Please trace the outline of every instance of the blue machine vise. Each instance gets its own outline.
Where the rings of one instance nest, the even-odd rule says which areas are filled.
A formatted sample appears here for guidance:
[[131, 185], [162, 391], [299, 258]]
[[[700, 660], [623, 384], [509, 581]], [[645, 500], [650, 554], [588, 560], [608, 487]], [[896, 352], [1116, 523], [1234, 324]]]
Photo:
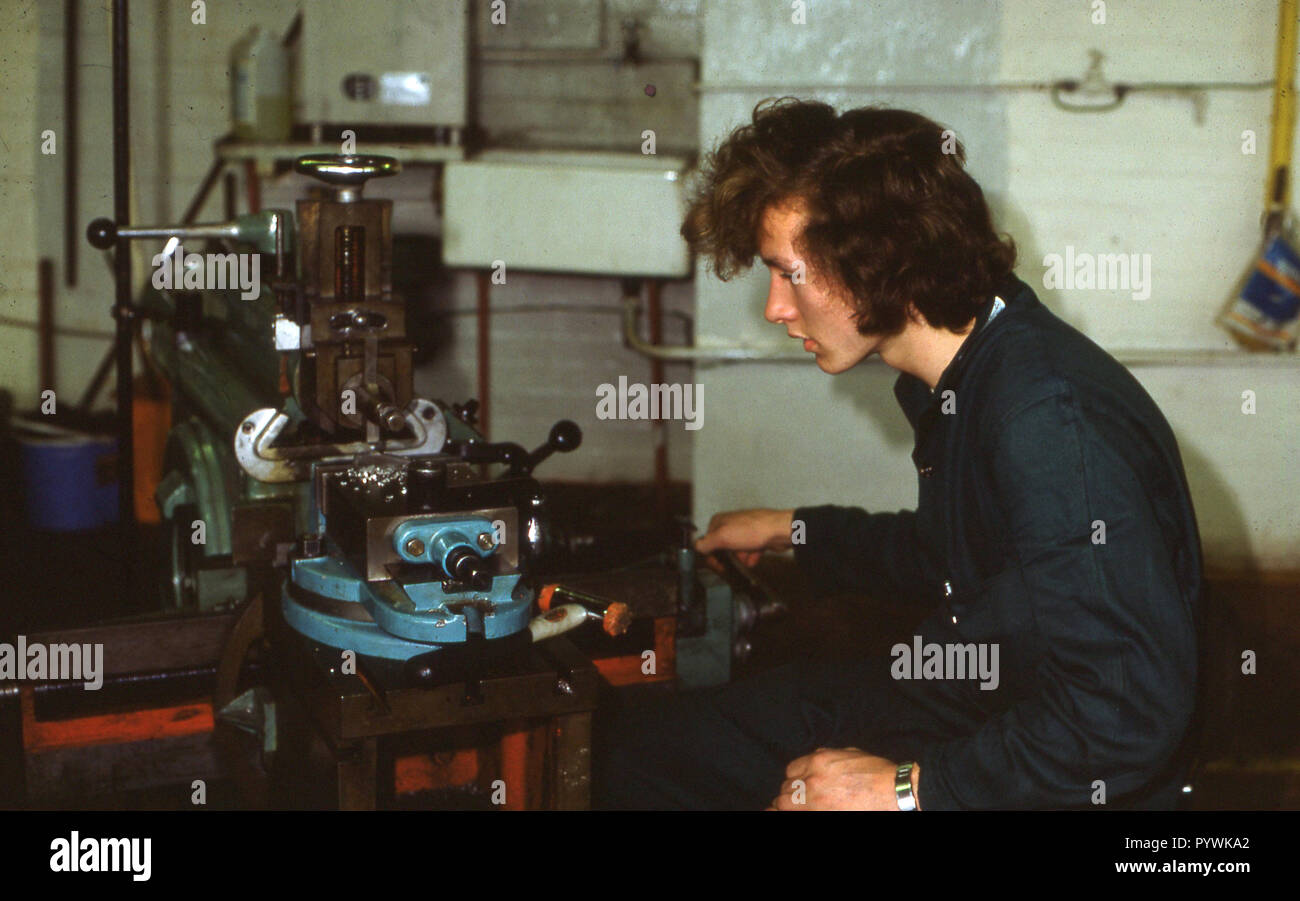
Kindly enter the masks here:
[[541, 487], [528, 476], [481, 481], [471, 465], [443, 456], [416, 458], [373, 455], [342, 462], [320, 462], [314, 467], [320, 534], [304, 542], [303, 552], [294, 559], [281, 603], [285, 619], [294, 630], [324, 645], [368, 656], [404, 661], [449, 645], [511, 637], [527, 629], [537, 591], [522, 578], [528, 563], [540, 554], [543, 532]]

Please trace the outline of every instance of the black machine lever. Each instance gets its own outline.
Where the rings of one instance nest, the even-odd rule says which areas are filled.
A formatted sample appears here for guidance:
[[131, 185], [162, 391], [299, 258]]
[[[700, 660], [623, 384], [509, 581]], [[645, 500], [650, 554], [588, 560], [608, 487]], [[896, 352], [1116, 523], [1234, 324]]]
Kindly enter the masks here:
[[464, 461], [478, 463], [503, 463], [509, 466], [511, 475], [529, 475], [542, 462], [555, 452], [570, 452], [579, 447], [582, 439], [581, 427], [569, 420], [560, 420], [552, 426], [546, 442], [531, 452], [514, 442], [489, 443], [468, 441], [456, 443], [453, 450]]

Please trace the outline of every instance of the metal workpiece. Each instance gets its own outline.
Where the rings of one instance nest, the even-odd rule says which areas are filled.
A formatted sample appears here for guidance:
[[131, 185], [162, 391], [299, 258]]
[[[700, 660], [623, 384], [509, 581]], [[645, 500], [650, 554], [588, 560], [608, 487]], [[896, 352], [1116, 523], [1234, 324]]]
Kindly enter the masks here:
[[234, 436], [235, 456], [245, 473], [255, 479], [265, 482], [295, 481], [309, 477], [311, 463], [331, 458], [348, 457], [377, 451], [398, 455], [420, 455], [437, 453], [446, 441], [446, 423], [441, 410], [432, 402], [417, 397], [408, 404], [404, 416], [410, 436], [385, 439], [376, 446], [361, 440], [315, 445], [278, 445], [277, 440], [290, 422], [290, 414], [274, 409], [259, 409], [246, 416]]

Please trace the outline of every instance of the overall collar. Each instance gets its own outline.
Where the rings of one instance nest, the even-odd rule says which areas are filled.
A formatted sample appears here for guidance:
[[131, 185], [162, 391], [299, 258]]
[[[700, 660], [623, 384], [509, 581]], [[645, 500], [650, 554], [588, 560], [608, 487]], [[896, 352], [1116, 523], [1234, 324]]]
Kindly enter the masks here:
[[933, 391], [920, 379], [908, 373], [900, 373], [894, 387], [895, 396], [904, 413], [915, 430], [925, 412], [932, 406], [936, 407], [941, 403], [944, 391], [956, 385], [974, 353], [986, 340], [990, 331], [990, 317], [995, 324], [1004, 317], [1028, 306], [1033, 302], [1033, 295], [1028, 286], [1014, 275], [1010, 275], [980, 307], [975, 318], [975, 324], [942, 374]]

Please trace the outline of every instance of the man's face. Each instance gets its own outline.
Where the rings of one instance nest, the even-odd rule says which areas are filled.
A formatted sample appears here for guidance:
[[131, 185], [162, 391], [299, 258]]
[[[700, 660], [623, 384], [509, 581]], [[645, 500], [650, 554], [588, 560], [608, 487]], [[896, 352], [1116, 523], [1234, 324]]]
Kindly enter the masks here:
[[783, 207], [769, 207], [761, 219], [759, 234], [759, 254], [770, 271], [769, 292], [764, 314], [768, 321], [785, 325], [788, 335], [803, 339], [805, 349], [815, 354], [818, 367], [830, 374], [840, 373], [852, 367], [879, 348], [881, 337], [860, 334], [853, 317], [854, 312], [846, 300], [833, 293], [828, 279], [821, 277], [803, 264], [803, 284], [795, 280], [795, 273], [802, 265], [794, 245], [808, 218], [802, 207], [796, 204]]

